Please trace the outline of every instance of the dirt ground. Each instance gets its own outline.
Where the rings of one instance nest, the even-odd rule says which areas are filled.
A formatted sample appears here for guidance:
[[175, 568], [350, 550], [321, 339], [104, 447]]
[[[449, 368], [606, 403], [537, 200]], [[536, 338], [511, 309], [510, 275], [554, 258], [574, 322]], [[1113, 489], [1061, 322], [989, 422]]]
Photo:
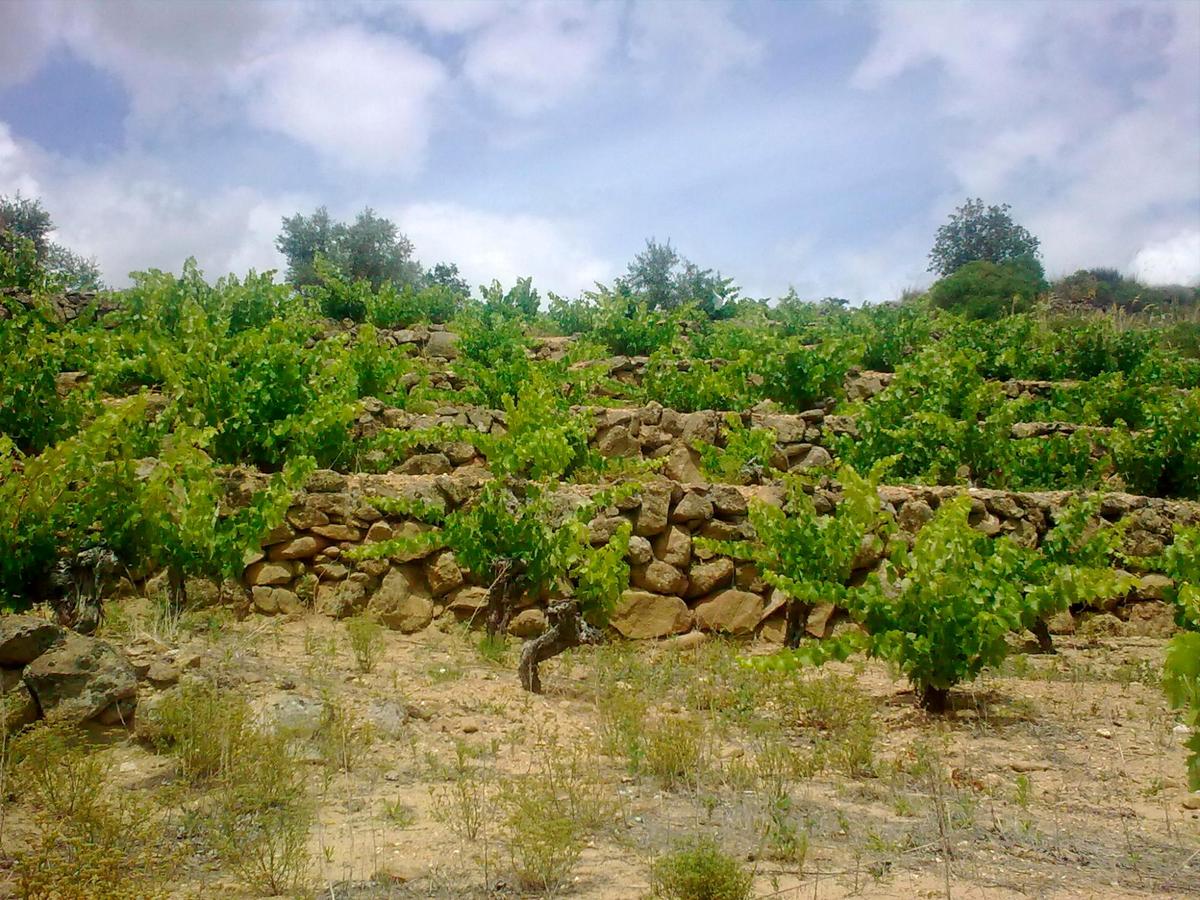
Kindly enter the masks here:
[[[297, 620], [252, 618], [156, 633], [160, 645], [198, 654], [184, 678], [209, 678], [246, 695], [264, 726], [293, 729], [316, 810], [303, 896], [337, 898], [561, 896], [607, 900], [648, 896], [653, 859], [685, 838], [709, 834], [753, 872], [755, 897], [1200, 897], [1200, 812], [1185, 787], [1182, 725], [1165, 703], [1158, 680], [1165, 640], [1142, 637], [1060, 637], [1057, 655], [1014, 654], [1004, 667], [955, 692], [953, 713], [935, 718], [917, 708], [907, 684], [876, 663], [850, 663], [791, 673], [762, 673], [743, 662], [773, 648], [720, 641], [623, 644], [581, 649], [543, 667], [544, 696], [522, 693], [515, 674], [516, 646], [479, 649], [479, 635], [454, 624], [410, 636], [385, 632], [373, 672], [359, 671], [344, 624], [313, 615]], [[97, 736], [118, 790], [150, 797], [171, 789], [177, 763], [117, 729]], [[560, 802], [589, 820], [561, 884], [536, 887], [521, 873], [555, 850], [539, 830], [537, 802]], [[170, 893], [179, 897], [263, 897], [207, 854], [194, 853], [175, 869]], [[30, 838], [19, 799], [7, 809], [2, 839], [6, 856]], [[341, 725], [336, 765], [317, 744], [332, 708]], [[146, 683], [142, 703], [152, 707], [154, 690]]]

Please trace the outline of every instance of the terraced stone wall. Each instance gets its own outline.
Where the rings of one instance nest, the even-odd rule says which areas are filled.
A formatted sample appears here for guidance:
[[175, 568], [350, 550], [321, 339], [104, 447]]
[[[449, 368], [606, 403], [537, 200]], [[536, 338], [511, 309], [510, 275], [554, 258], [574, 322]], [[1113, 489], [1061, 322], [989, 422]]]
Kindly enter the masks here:
[[[260, 554], [250, 560], [243, 576], [251, 604], [260, 614], [293, 613], [310, 606], [335, 618], [370, 610], [392, 628], [408, 632], [420, 630], [442, 615], [468, 620], [486, 605], [486, 589], [472, 582], [446, 549], [422, 556], [351, 562], [345, 556], [349, 547], [427, 528], [414, 521], [384, 515], [371, 503], [374, 497], [403, 497], [455, 507], [472, 497], [487, 474], [479, 470], [465, 474], [425, 476], [316, 474], [289, 511], [286, 523], [269, 536]], [[783, 497], [778, 486], [748, 487], [655, 479], [647, 483], [639, 495], [602, 512], [591, 524], [592, 541], [598, 545], [608, 541], [622, 521], [630, 521], [634, 536], [630, 545], [631, 583], [614, 613], [612, 627], [628, 638], [658, 638], [698, 630], [781, 640], [783, 601], [760, 577], [754, 566], [707, 553], [693, 544], [696, 536], [725, 540], [754, 538], [746, 513], [753, 498], [779, 504]], [[1071, 494], [1065, 492], [1017, 493], [971, 489], [973, 525], [988, 535], [1008, 534], [1026, 546], [1040, 542]], [[1112, 493], [1104, 498], [1100, 513], [1109, 521], [1127, 521], [1126, 552], [1134, 558], [1156, 555], [1170, 542], [1176, 525], [1200, 522], [1200, 504]], [[964, 492], [957, 487], [880, 487], [880, 497], [907, 533], [915, 533], [944, 501]], [[1130, 621], [1163, 622], [1163, 578], [1150, 574], [1115, 609]], [[536, 634], [543, 625], [543, 598], [527, 598], [527, 608], [512, 621], [515, 635]], [[824, 634], [839, 615], [831, 606], [816, 609], [808, 625], [814, 634]], [[864, 574], [879, 563], [878, 550], [865, 546], [855, 566]], [[583, 498], [593, 489], [586, 486], [563, 486], [562, 493]], [[817, 508], [833, 508], [834, 494], [818, 490]]]

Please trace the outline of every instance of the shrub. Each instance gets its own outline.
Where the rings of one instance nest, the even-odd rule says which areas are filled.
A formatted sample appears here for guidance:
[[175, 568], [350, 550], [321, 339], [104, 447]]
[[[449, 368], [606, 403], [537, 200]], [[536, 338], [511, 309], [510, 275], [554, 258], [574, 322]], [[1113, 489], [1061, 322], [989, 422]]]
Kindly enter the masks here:
[[959, 313], [968, 319], [996, 319], [1031, 309], [1038, 297], [1046, 288], [1040, 265], [1031, 256], [1022, 259], [999, 263], [981, 260], [968, 263], [934, 284], [929, 293], [930, 302], [937, 308]]
[[712, 837], [704, 836], [682, 842], [674, 850], [655, 861], [651, 871], [651, 883], [652, 895], [663, 900], [748, 900], [751, 896], [753, 877], [734, 856], [724, 851]]

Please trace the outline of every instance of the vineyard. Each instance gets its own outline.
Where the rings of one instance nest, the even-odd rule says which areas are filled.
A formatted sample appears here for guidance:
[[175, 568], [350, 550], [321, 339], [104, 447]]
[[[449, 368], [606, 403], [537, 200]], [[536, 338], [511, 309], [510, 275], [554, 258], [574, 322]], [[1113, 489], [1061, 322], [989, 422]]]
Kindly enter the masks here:
[[318, 285], [299, 291], [265, 273], [208, 281], [192, 262], [178, 274], [150, 270], [121, 292], [68, 294], [21, 248], [0, 254], [0, 663], [5, 702], [0, 743], [0, 895], [27, 897], [544, 897], [1181, 896], [1200, 892], [1200, 368], [1195, 323], [1136, 313], [1038, 307], [994, 318], [966, 317], [921, 297], [867, 308], [786, 299], [656, 308], [622, 290], [542, 302], [527, 280], [471, 298], [442, 285], [378, 287], [323, 271]]

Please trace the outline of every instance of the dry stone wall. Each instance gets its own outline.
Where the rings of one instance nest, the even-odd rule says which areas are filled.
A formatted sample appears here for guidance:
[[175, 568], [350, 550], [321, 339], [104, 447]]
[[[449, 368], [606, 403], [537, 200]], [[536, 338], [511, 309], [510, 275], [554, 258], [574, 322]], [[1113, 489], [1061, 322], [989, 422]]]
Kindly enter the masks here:
[[[377, 497], [401, 497], [453, 508], [469, 500], [488, 476], [479, 470], [466, 473], [421, 476], [316, 474], [288, 512], [286, 522], [268, 536], [261, 551], [248, 560], [243, 579], [252, 608], [263, 614], [299, 613], [310, 607], [337, 619], [369, 610], [390, 627], [407, 633], [421, 630], [441, 616], [472, 619], [486, 604], [486, 590], [459, 567], [450, 550], [436, 548], [424, 555], [350, 561], [345, 552], [355, 545], [380, 541], [428, 528], [418, 522], [384, 514], [371, 501]], [[593, 544], [606, 543], [624, 520], [632, 524], [630, 584], [612, 616], [612, 627], [627, 638], [662, 638], [694, 630], [782, 640], [783, 598], [765, 583], [753, 565], [714, 555], [695, 545], [696, 536], [721, 540], [753, 539], [748, 513], [750, 502], [782, 503], [778, 486], [749, 487], [658, 479], [647, 482], [638, 495], [603, 511], [589, 524]], [[1026, 545], [1037, 545], [1071, 496], [1068, 492], [1019, 493], [970, 489], [972, 525], [988, 535], [1006, 534]], [[1112, 493], [1103, 499], [1100, 513], [1106, 520], [1126, 522], [1126, 552], [1133, 558], [1154, 556], [1170, 543], [1175, 526], [1200, 522], [1200, 504]], [[881, 500], [906, 532], [915, 533], [945, 501], [964, 492], [957, 487], [880, 487]], [[1162, 598], [1163, 578], [1148, 574], [1117, 610], [1128, 618], [1150, 620], [1139, 606]], [[544, 597], [530, 597], [511, 627], [516, 635], [531, 636], [544, 627]], [[815, 609], [808, 628], [823, 635], [839, 617], [831, 605]], [[866, 546], [857, 564], [862, 574], [879, 564], [879, 550]], [[816, 496], [818, 509], [831, 509], [836, 495], [820, 489]], [[561, 493], [583, 498], [595, 488], [564, 485]], [[253, 477], [241, 487], [251, 489]]]

